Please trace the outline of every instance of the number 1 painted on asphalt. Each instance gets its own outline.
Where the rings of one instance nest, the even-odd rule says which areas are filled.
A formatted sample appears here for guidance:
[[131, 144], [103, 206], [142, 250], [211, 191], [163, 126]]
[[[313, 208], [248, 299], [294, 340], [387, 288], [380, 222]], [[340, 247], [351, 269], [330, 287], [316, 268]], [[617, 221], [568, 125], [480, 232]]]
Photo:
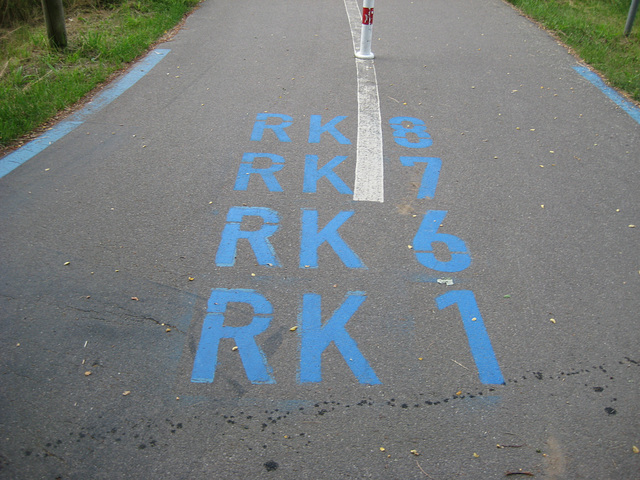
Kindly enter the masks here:
[[454, 290], [440, 296], [436, 298], [437, 307], [441, 310], [454, 304], [457, 304], [467, 336], [470, 349], [478, 370], [480, 381], [484, 384], [505, 384], [504, 380], [481, 315], [473, 292], [469, 290]]

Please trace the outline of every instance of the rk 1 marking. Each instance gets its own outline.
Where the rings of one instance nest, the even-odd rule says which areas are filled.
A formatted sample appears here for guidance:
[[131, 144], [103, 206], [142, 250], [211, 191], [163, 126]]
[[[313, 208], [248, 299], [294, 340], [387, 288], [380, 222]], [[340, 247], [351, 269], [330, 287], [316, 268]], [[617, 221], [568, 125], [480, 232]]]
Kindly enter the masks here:
[[[214, 288], [211, 293], [192, 372], [192, 383], [210, 383], [214, 381], [220, 340], [227, 338], [235, 340], [248, 380], [256, 385], [277, 383], [268, 361], [255, 338], [268, 329], [273, 318], [272, 304], [264, 295], [254, 289]], [[322, 354], [332, 342], [359, 382], [372, 385], [382, 383], [345, 327], [368, 297], [364, 291], [353, 291], [346, 294], [343, 302], [327, 321], [321, 319], [321, 296], [314, 293], [303, 293], [298, 321], [299, 351], [298, 383], [322, 382]], [[234, 267], [239, 242], [248, 243], [258, 265], [276, 268], [283, 267], [270, 240], [281, 227], [278, 211], [265, 207], [231, 206], [228, 211], [215, 258], [216, 267]], [[302, 208], [300, 219], [299, 269], [319, 269], [318, 248], [327, 243], [347, 269], [368, 270], [361, 259], [340, 235], [339, 230], [356, 221], [354, 211], [341, 211], [329, 218], [320, 218], [318, 210]], [[465, 242], [459, 237], [438, 231], [448, 211], [444, 210], [429, 210], [424, 215], [413, 240], [413, 252], [417, 262], [428, 270], [439, 272], [462, 272], [470, 266], [472, 259]], [[457, 305], [480, 381], [486, 384], [503, 384], [504, 380], [473, 292], [469, 290], [454, 290], [435, 298], [439, 310]], [[238, 167], [234, 190], [247, 191], [254, 182], [262, 182], [270, 192], [284, 192], [277, 176], [286, 166], [285, 158], [275, 153], [244, 153]], [[335, 173], [335, 168], [347, 160], [348, 156], [336, 156], [319, 167], [319, 155], [306, 155], [302, 190], [306, 193], [316, 193], [318, 180], [325, 179], [339, 194], [352, 195], [352, 189]], [[422, 120], [411, 117], [396, 117], [389, 120], [395, 143], [410, 150], [428, 148], [433, 142]], [[442, 164], [440, 157], [400, 156], [402, 166], [415, 168], [424, 165], [424, 171], [417, 198], [434, 198]], [[284, 143], [292, 141], [286, 130], [295, 120], [286, 114], [257, 114], [250, 139], [259, 143], [265, 135], [275, 135], [277, 140]], [[342, 145], [350, 145], [350, 140], [338, 130], [338, 124], [348, 117], [338, 116], [324, 123], [320, 115], [311, 115], [309, 123], [308, 143], [318, 143], [325, 139], [332, 139]], [[229, 303], [244, 303], [253, 309], [253, 319], [246, 326], [234, 327], [223, 324]], [[445, 244], [449, 251], [448, 261], [439, 260], [434, 252], [433, 243]], [[258, 168], [256, 159], [269, 160], [272, 165]], [[251, 218], [252, 228], [243, 228]], [[255, 219], [263, 223], [255, 229]]]

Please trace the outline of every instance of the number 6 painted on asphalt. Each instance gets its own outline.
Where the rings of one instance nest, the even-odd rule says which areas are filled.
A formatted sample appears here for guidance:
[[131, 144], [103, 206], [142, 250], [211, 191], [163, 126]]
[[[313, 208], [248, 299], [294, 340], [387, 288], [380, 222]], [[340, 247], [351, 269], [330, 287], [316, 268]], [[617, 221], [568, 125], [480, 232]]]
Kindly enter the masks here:
[[[464, 241], [456, 236], [450, 234], [438, 233], [437, 231], [448, 211], [430, 210], [425, 214], [417, 233], [414, 238], [413, 243], [414, 252], [417, 260], [424, 266], [437, 271], [446, 272], [458, 272], [467, 269], [471, 262], [471, 258]], [[432, 245], [435, 242], [441, 242], [446, 244], [451, 253], [451, 259], [445, 262], [436, 259]]]

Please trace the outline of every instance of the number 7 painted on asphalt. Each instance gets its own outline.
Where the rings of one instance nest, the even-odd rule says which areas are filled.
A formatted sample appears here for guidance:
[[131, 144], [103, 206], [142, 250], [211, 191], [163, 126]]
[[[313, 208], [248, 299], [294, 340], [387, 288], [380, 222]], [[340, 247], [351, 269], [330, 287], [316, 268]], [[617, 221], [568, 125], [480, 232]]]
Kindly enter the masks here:
[[455, 290], [442, 295], [436, 298], [436, 304], [440, 310], [457, 303], [467, 336], [472, 355], [476, 364], [480, 380], [484, 384], [505, 384], [504, 380], [481, 315], [473, 292], [469, 290]]
[[434, 198], [442, 164], [442, 160], [437, 157], [417, 157], [401, 156], [400, 160], [403, 166], [413, 166], [417, 163], [426, 163], [425, 169], [417, 196], [418, 200], [423, 198], [432, 199]]

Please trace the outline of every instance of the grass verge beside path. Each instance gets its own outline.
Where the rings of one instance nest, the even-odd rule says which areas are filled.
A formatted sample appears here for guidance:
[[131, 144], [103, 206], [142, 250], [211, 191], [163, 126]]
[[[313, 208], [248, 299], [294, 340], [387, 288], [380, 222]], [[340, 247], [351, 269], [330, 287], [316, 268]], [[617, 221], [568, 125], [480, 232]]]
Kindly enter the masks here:
[[636, 17], [635, 25], [628, 37], [624, 36], [624, 29], [632, 0], [506, 0], [549, 30], [586, 62], [603, 75], [611, 85], [626, 93], [635, 101], [640, 102], [640, 12]]
[[111, 2], [111, 8], [101, 9], [87, 7], [65, 12], [68, 41], [68, 48], [63, 51], [50, 50], [44, 24], [23, 25], [0, 29], [0, 151], [40, 126], [68, 107], [72, 105], [112, 75], [145, 52], [148, 48], [176, 25], [200, 0], [123, 0], [118, 6]]

